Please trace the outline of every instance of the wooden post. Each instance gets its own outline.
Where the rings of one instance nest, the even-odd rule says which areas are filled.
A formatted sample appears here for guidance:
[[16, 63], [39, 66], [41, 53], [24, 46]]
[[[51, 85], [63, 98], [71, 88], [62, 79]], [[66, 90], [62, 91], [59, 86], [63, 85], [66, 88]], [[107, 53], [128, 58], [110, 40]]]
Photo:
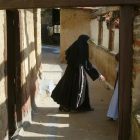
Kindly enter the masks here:
[[109, 32], [109, 45], [108, 49], [109, 51], [113, 51], [114, 49], [114, 41], [115, 27], [115, 19], [113, 18], [110, 19]]
[[120, 42], [119, 53], [120, 51], [119, 59], [120, 57], [119, 64], [119, 128], [118, 139], [121, 140], [129, 140], [130, 136], [130, 130], [131, 126], [130, 125], [131, 107], [131, 97], [132, 79], [132, 64], [133, 60], [132, 59], [133, 51], [132, 47], [133, 43], [133, 6], [121, 6], [120, 15]]
[[98, 41], [98, 45], [102, 45], [103, 39], [103, 25], [102, 16], [100, 16], [99, 24], [99, 28]]

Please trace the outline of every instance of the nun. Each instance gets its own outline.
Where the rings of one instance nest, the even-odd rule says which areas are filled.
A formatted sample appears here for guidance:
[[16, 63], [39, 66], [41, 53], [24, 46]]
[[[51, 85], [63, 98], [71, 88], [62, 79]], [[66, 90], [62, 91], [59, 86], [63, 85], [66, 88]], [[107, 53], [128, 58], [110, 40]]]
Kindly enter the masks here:
[[[119, 64], [118, 64], [116, 69], [117, 73], [117, 76], [115, 84], [114, 90], [110, 103], [109, 108], [107, 113], [107, 117], [112, 118], [110, 119], [117, 120], [118, 118], [118, 76], [119, 68]], [[116, 61], [120, 62], [119, 61], [119, 52], [115, 57]]]
[[51, 98], [52, 96], [53, 100], [59, 104], [60, 104], [59, 110], [62, 111], [81, 110], [88, 111], [92, 111], [95, 109], [93, 108], [92, 108], [90, 104], [89, 91], [87, 77], [86, 73], [90, 76], [93, 81], [99, 78], [99, 80], [104, 81], [105, 79], [91, 62], [89, 59], [89, 48], [88, 44], [90, 40], [90, 38], [86, 35], [80, 35], [78, 39], [65, 51], [67, 63], [67, 67], [63, 76], [58, 83], [52, 92]]

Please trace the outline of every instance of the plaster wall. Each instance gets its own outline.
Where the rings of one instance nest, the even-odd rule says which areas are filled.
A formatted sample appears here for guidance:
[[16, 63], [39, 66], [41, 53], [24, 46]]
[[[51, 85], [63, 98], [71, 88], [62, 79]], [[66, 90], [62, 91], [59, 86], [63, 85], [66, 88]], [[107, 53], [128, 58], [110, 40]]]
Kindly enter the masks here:
[[109, 30], [107, 28], [106, 21], [103, 21], [103, 42], [102, 46], [103, 46], [108, 49], [109, 43]]
[[4, 23], [5, 25], [6, 19], [5, 21], [6, 11], [4, 10], [0, 10], [0, 53], [1, 51], [0, 60], [0, 139], [3, 140], [8, 140], [8, 121], [7, 106], [6, 102], [7, 100], [5, 89], [5, 66], [4, 53], [5, 43], [4, 43], [5, 41], [4, 36], [5, 28]]
[[99, 26], [99, 21], [96, 20], [98, 19], [92, 19], [90, 22], [90, 27], [91, 37], [97, 45], [98, 44], [98, 40], [99, 28], [98, 30]]
[[90, 25], [91, 11], [87, 10], [73, 9], [61, 9], [60, 14], [61, 33], [60, 36], [60, 60], [61, 62], [65, 62], [65, 51], [74, 41], [78, 39], [78, 38], [81, 34], [85, 34], [89, 36], [90, 36]]
[[119, 51], [119, 29], [115, 29], [114, 42], [114, 52], [118, 53]]

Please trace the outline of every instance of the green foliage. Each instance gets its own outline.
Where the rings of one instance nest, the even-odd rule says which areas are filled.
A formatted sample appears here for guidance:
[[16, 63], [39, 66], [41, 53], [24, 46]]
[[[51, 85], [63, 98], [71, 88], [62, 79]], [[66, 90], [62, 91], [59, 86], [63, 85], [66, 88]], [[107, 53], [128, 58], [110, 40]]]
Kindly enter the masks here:
[[48, 15], [51, 15], [52, 13], [52, 8], [47, 8], [45, 9], [41, 9], [41, 16], [45, 16], [48, 12]]

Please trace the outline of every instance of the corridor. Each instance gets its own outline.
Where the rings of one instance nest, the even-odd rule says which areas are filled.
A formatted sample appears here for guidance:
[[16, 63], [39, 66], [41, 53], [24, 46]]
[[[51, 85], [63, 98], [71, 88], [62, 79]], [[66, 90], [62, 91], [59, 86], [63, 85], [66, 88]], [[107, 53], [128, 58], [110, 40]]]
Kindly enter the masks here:
[[[110, 119], [106, 117], [107, 112], [109, 104], [113, 91], [111, 90], [107, 90], [106, 87], [105, 83], [98, 80], [97, 80], [93, 82], [88, 76], [90, 94], [90, 98], [91, 106], [95, 109], [94, 111], [84, 112], [77, 112], [73, 111], [69, 112], [62, 112], [58, 110], [59, 105], [54, 102], [51, 98], [50, 96], [43, 94], [39, 94], [36, 99], [35, 103], [37, 107], [33, 112], [32, 122], [25, 122], [27, 127], [24, 128], [20, 133], [17, 139], [24, 140], [117, 140], [117, 121], [113, 121]], [[48, 79], [52, 79], [55, 86], [59, 80], [61, 78], [66, 67], [66, 64], [59, 63], [59, 48], [54, 46], [52, 47], [43, 46], [42, 49], [42, 62], [43, 74], [43, 78]]]

